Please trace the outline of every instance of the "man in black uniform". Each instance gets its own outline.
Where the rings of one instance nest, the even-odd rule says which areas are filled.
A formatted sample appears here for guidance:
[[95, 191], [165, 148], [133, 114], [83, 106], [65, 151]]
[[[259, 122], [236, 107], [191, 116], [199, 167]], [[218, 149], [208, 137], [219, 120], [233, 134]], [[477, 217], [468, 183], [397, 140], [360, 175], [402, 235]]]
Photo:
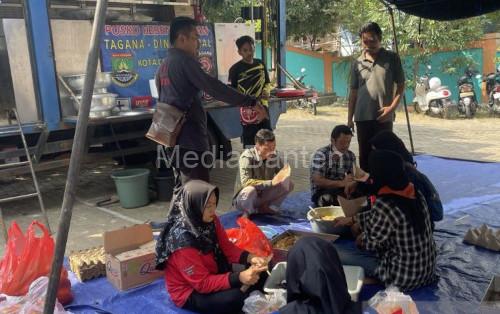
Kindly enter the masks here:
[[[170, 26], [169, 40], [172, 47], [168, 51], [168, 55], [161, 65], [157, 74], [156, 81], [159, 92], [159, 101], [172, 105], [183, 111], [187, 111], [187, 118], [177, 139], [177, 144], [175, 148], [168, 148], [167, 154], [174, 171], [175, 181], [175, 193], [185, 183], [193, 178], [209, 182], [210, 155], [206, 153], [210, 151], [208, 138], [207, 117], [201, 101], [201, 91], [205, 91], [213, 97], [221, 101], [242, 106], [262, 107], [254, 97], [240, 93], [216, 79], [205, 73], [197, 59], [199, 44], [199, 36], [196, 29], [197, 25], [196, 21], [187, 17], [177, 17], [172, 22]], [[266, 113], [263, 108], [256, 111]]]
[[[267, 100], [269, 96], [270, 84], [268, 73], [265, 66], [261, 60], [254, 58], [255, 47], [253, 38], [249, 36], [243, 36], [236, 40], [238, 51], [242, 59], [231, 67], [229, 71], [229, 80], [232, 86], [242, 93], [252, 96], [260, 98], [263, 104], [267, 106]], [[261, 118], [254, 107], [242, 107], [240, 110], [240, 118], [243, 128], [242, 139], [242, 143], [245, 148], [255, 145], [255, 135], [261, 129], [271, 129], [271, 125], [267, 115]]]

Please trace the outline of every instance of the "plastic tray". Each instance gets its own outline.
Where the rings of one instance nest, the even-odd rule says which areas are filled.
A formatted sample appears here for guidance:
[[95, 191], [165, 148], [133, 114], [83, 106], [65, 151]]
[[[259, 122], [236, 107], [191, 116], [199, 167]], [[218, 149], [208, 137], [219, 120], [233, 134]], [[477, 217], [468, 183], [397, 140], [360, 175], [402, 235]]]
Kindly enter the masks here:
[[286, 231], [276, 236], [270, 241], [273, 246], [273, 263], [278, 264], [276, 263], [287, 261], [288, 249], [283, 249], [275, 248], [274, 245], [281, 239], [287, 236], [291, 235], [295, 235], [299, 237], [305, 237], [309, 236], [318, 237], [328, 241], [334, 241], [338, 239], [339, 235], [320, 233], [303, 231], [295, 230], [286, 230]]
[[[361, 290], [363, 285], [364, 274], [364, 270], [360, 267], [356, 266], [343, 266], [344, 271], [346, 278], [349, 293], [351, 297], [352, 301], [357, 302]], [[267, 279], [264, 286], [264, 291], [267, 293], [272, 293], [277, 290], [285, 290], [278, 285], [286, 278], [286, 270], [287, 262], [280, 262], [275, 265], [270, 275]]]

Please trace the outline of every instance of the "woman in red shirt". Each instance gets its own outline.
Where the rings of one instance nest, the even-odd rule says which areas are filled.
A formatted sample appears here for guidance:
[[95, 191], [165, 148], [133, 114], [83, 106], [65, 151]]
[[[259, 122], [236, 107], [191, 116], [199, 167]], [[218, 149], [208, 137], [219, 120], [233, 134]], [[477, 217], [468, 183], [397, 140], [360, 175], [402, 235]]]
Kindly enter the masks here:
[[[264, 277], [259, 275], [268, 268], [265, 258], [255, 256], [238, 248], [230, 242], [215, 212], [219, 196], [218, 188], [203, 181], [191, 180], [176, 195], [168, 216], [166, 224], [161, 234], [156, 247], [157, 261], [157, 269], [165, 269], [165, 275], [166, 287], [173, 302], [179, 307], [189, 310], [204, 313], [231, 313], [240, 312], [248, 293], [263, 284]], [[246, 270], [239, 272], [232, 272], [230, 263], [251, 264]]]

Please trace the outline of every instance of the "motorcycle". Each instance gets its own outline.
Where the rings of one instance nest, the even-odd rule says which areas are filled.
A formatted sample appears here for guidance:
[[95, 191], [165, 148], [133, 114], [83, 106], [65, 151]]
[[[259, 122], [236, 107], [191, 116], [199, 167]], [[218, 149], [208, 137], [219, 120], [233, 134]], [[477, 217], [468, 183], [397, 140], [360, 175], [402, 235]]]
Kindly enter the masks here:
[[[478, 103], [474, 88], [474, 84], [473, 79], [474, 71], [469, 69], [465, 71], [465, 75], [460, 78], [457, 83], [459, 95], [457, 108], [459, 113], [464, 115], [468, 118], [472, 118], [475, 114], [478, 107]], [[476, 75], [477, 80], [481, 78], [481, 75]]]
[[450, 107], [454, 105], [451, 99], [451, 91], [445, 86], [441, 86], [441, 80], [437, 77], [430, 77], [431, 65], [427, 66], [428, 71], [422, 76], [418, 78], [415, 88], [415, 97], [413, 101], [415, 110], [417, 113], [432, 114], [437, 115], [443, 118], [449, 118], [450, 112]]
[[315, 115], [317, 114], [317, 109], [318, 95], [317, 91], [315, 91], [313, 86], [306, 86], [304, 82], [306, 69], [301, 67], [301, 75], [294, 80], [304, 87], [305, 93], [305, 98], [300, 98], [293, 102], [292, 107], [303, 110], [306, 110]]
[[490, 73], [485, 75], [486, 89], [488, 97], [488, 103], [491, 113], [495, 114], [496, 113], [500, 113], [500, 66], [498, 66], [495, 73]]

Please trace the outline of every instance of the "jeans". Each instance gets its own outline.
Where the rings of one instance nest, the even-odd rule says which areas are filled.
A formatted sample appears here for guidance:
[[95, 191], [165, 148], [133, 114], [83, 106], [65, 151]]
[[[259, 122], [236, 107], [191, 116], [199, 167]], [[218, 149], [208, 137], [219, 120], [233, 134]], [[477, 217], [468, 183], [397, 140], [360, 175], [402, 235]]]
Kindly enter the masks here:
[[339, 239], [333, 243], [339, 255], [340, 260], [343, 265], [359, 266], [363, 268], [366, 276], [369, 277], [376, 277], [375, 270], [379, 263], [378, 259], [375, 253], [359, 249], [356, 245], [354, 241], [350, 240], [343, 240]]

